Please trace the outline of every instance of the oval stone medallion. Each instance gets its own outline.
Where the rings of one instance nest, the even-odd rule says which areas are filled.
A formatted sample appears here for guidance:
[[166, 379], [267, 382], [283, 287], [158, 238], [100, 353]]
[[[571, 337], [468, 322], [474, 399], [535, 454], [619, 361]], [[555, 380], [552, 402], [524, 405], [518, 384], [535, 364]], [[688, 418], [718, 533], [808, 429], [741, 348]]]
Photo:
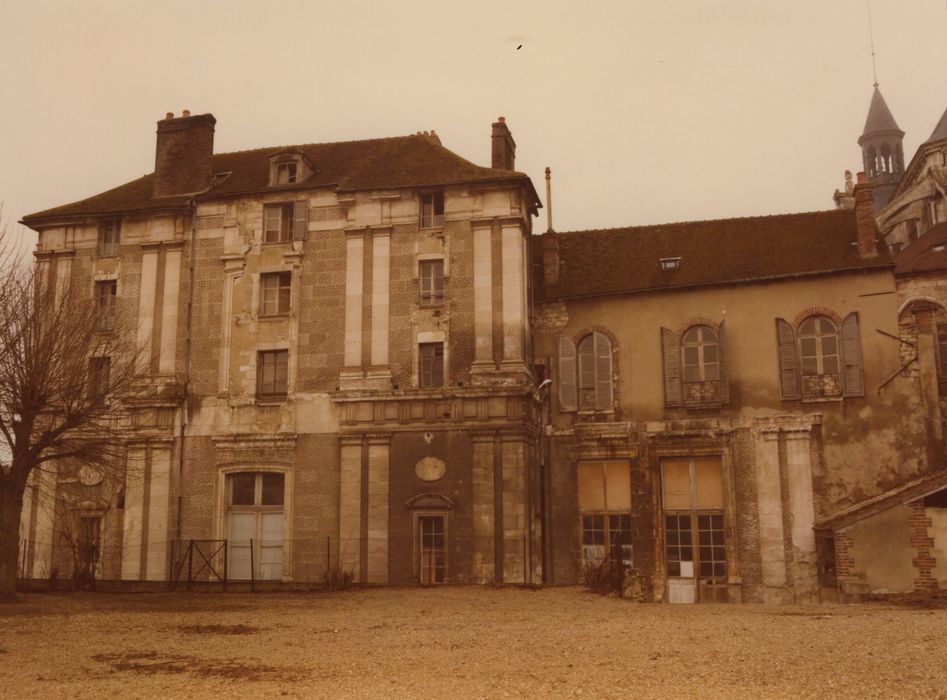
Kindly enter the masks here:
[[446, 474], [446, 465], [444, 461], [435, 457], [428, 456], [423, 458], [416, 464], [415, 471], [418, 478], [428, 482], [440, 480]]

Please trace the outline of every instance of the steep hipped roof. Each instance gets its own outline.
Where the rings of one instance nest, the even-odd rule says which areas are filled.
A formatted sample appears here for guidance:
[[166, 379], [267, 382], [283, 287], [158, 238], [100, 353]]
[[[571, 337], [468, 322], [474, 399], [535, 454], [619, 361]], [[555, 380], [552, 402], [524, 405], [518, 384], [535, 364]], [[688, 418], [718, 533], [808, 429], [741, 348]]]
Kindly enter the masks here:
[[[851, 270], [891, 267], [892, 262], [885, 249], [874, 259], [861, 259], [856, 246], [856, 231], [854, 210], [832, 210], [819, 212], [677, 223], [650, 226], [557, 233], [560, 265], [558, 282], [545, 284], [544, 296], [547, 300], [712, 285]], [[662, 259], [681, 258], [676, 269], [664, 269]], [[537, 258], [541, 245], [541, 238], [537, 236], [534, 241]]]
[[877, 85], [875, 85], [867, 116], [863, 133], [859, 139], [859, 144], [861, 144], [862, 140], [874, 133], [888, 131], [895, 131], [903, 133], [898, 126]]
[[930, 143], [936, 141], [947, 138], [947, 110], [945, 110], [926, 143]]
[[[313, 175], [297, 185], [298, 189], [331, 186], [341, 191], [447, 186], [452, 184], [520, 181], [529, 188], [532, 208], [541, 206], [528, 176], [523, 173], [477, 166], [440, 145], [434, 138], [422, 134], [380, 139], [267, 148], [218, 154], [213, 155], [214, 173], [232, 172], [231, 176], [196, 199], [209, 199], [274, 190], [268, 187], [270, 156], [290, 150], [298, 151], [310, 160], [317, 170]], [[150, 174], [119, 187], [80, 201], [28, 215], [22, 220], [27, 224], [40, 222], [46, 219], [85, 215], [100, 215], [153, 210], [183, 205], [190, 196], [154, 198], [152, 192], [154, 174]]]

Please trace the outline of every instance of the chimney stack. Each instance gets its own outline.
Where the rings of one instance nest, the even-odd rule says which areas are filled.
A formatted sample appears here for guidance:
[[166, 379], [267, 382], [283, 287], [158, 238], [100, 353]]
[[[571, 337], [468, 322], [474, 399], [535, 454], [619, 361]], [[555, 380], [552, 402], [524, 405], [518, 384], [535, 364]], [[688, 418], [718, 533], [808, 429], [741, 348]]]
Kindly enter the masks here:
[[504, 116], [499, 116], [497, 122], [492, 124], [492, 168], [506, 170], [514, 170], [515, 153], [516, 145], [509, 129], [506, 125]]
[[157, 122], [155, 170], [153, 196], [160, 197], [182, 195], [201, 191], [209, 187], [213, 174], [213, 145], [216, 120], [211, 114], [190, 116], [189, 110], [184, 110], [181, 117], [176, 118], [169, 112], [166, 118]]
[[858, 172], [857, 177], [857, 183], [853, 188], [858, 253], [864, 258], [872, 258], [878, 256], [877, 227], [874, 214], [873, 184], [869, 181], [864, 172]]

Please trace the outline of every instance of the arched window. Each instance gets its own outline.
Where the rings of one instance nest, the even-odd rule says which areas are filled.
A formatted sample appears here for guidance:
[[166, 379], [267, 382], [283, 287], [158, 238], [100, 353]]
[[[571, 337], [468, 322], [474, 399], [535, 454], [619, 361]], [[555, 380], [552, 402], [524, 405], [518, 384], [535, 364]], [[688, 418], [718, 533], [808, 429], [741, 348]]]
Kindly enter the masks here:
[[883, 143], [881, 149], [881, 171], [891, 173], [892, 169], [891, 151], [890, 147], [887, 143]]
[[613, 398], [612, 373], [612, 350], [610, 340], [601, 332], [592, 332], [579, 343], [577, 354], [578, 366], [578, 400], [580, 410], [607, 410], [612, 408]]
[[684, 376], [685, 383], [710, 381], [719, 381], [719, 356], [717, 335], [710, 327], [701, 325], [690, 328], [683, 336], [681, 345]]
[[825, 316], [814, 316], [806, 319], [799, 327], [798, 338], [804, 393], [808, 395], [828, 396], [841, 394], [839, 344], [838, 329], [833, 321]]
[[877, 174], [877, 152], [873, 146], [868, 148], [867, 155], [867, 166], [869, 171], [868, 176], [872, 177]]

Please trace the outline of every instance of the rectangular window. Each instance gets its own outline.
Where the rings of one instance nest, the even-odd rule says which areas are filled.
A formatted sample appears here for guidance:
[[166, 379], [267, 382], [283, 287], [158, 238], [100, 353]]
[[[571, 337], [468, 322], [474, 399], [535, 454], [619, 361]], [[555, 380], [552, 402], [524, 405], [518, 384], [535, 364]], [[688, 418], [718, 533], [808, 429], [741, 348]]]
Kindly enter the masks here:
[[443, 192], [421, 194], [421, 227], [426, 228], [439, 227], [443, 225], [444, 215], [444, 197]]
[[292, 184], [297, 181], [297, 164], [293, 162], [291, 163], [280, 163], [276, 165], [276, 180], [274, 184], [279, 185]]
[[422, 388], [442, 387], [444, 383], [444, 343], [422, 343], [419, 347], [419, 383]]
[[620, 557], [623, 564], [632, 566], [631, 519], [630, 515], [631, 501], [630, 468], [627, 461], [589, 462], [579, 462], [578, 467], [579, 507], [581, 514], [582, 540], [582, 555], [584, 564], [599, 564], [608, 557]]
[[110, 257], [117, 256], [119, 252], [120, 238], [120, 222], [116, 220], [106, 221], [101, 223], [99, 228], [98, 247], [97, 249], [99, 257]]
[[444, 265], [443, 260], [421, 260], [420, 265], [420, 306], [435, 306], [443, 304], [444, 298]]
[[90, 358], [89, 365], [89, 397], [94, 402], [101, 402], [108, 395], [110, 384], [110, 357], [106, 356]]
[[724, 524], [724, 499], [721, 461], [719, 456], [662, 460], [662, 496], [664, 515], [664, 550], [668, 581], [668, 593], [670, 602], [727, 602], [727, 581], [726, 538]]
[[263, 243], [272, 243], [287, 242], [291, 240], [293, 213], [293, 203], [264, 205], [264, 220]]
[[582, 551], [583, 561], [588, 564], [598, 564], [605, 560], [606, 556], [620, 557], [623, 564], [632, 567], [631, 518], [630, 514], [582, 514]]
[[292, 272], [277, 272], [275, 273], [265, 273], [260, 275], [260, 316], [268, 316], [286, 314], [290, 311]]
[[419, 574], [420, 584], [440, 584], [446, 581], [446, 529], [444, 516], [438, 515], [422, 515], [417, 518]]
[[113, 329], [115, 320], [117, 288], [117, 281], [112, 280], [108, 281], [95, 282], [95, 291], [97, 322], [97, 329], [101, 331], [108, 331]]
[[288, 350], [274, 350], [272, 351], [262, 351], [258, 352], [257, 375], [257, 398], [265, 400], [274, 400], [286, 398], [287, 392], [288, 368]]

